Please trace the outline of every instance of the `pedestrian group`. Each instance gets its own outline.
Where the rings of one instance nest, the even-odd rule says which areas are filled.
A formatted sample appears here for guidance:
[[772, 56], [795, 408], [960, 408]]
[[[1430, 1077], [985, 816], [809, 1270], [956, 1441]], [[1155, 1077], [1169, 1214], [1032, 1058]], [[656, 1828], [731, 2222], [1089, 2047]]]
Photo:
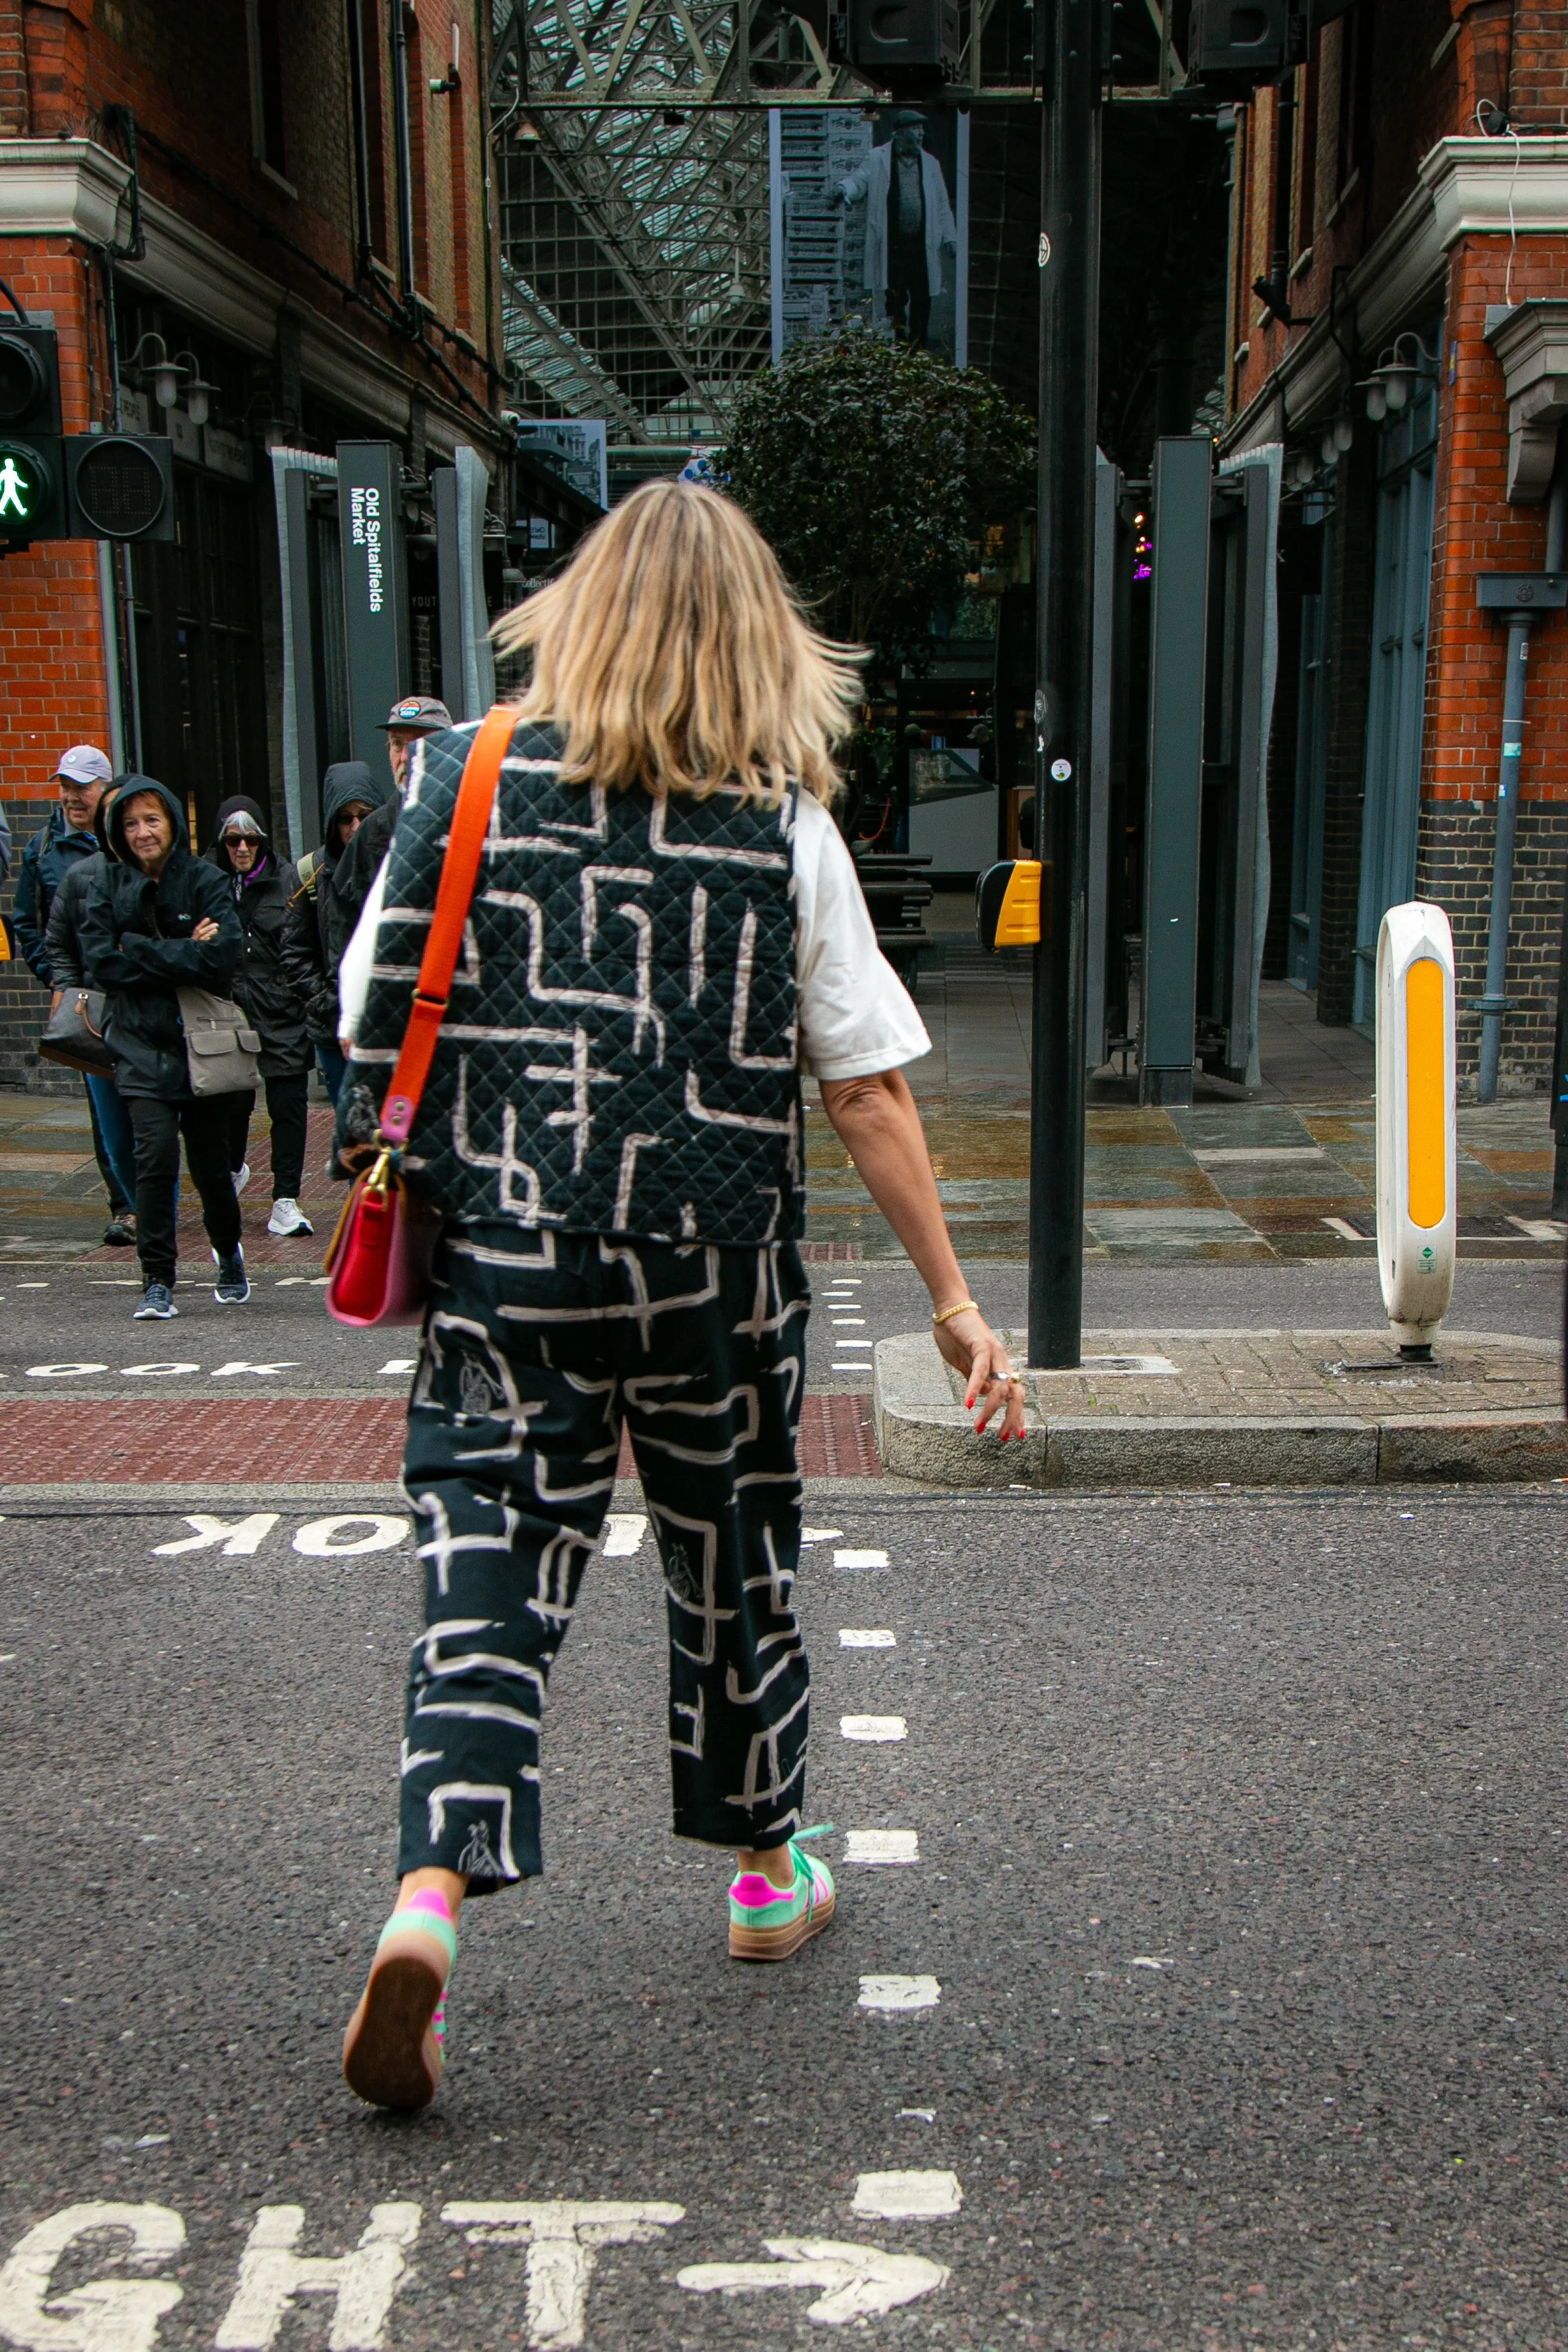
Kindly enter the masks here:
[[69, 747], [56, 769], [58, 804], [22, 849], [13, 918], [19, 953], [51, 996], [50, 1038], [64, 1020], [55, 1053], [83, 1069], [96, 1158], [110, 1202], [105, 1244], [137, 1249], [142, 1288], [134, 1320], [174, 1318], [181, 1140], [216, 1267], [214, 1297], [225, 1305], [249, 1298], [238, 1202], [249, 1181], [248, 1140], [257, 1087], [264, 1092], [271, 1132], [272, 1235], [308, 1235], [314, 1230], [302, 1209], [311, 1068], [335, 1104], [344, 1071], [338, 1013], [338, 971], [390, 838], [412, 743], [451, 724], [444, 703], [418, 696], [395, 704], [386, 723], [391, 780], [356, 761], [329, 766], [322, 782], [323, 843], [296, 863], [277, 849], [264, 808], [243, 794], [221, 803], [211, 844], [199, 855], [193, 850], [186, 808], [163, 782], [134, 772], [115, 777], [104, 751], [88, 743]]

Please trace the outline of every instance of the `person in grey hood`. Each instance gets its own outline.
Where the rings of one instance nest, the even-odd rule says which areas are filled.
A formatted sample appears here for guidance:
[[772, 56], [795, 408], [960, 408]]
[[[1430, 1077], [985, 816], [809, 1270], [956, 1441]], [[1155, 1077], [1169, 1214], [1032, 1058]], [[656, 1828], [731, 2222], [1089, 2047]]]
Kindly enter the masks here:
[[336, 1106], [345, 1065], [339, 1044], [338, 977], [342, 953], [355, 928], [362, 902], [362, 891], [346, 897], [339, 887], [346, 854], [366, 818], [395, 798], [389, 782], [377, 779], [366, 762], [352, 761], [329, 765], [322, 781], [323, 844], [300, 859], [284, 937], [284, 954], [298, 989], [304, 997], [306, 1028], [331, 1101]]
[[[217, 811], [215, 838], [204, 856], [229, 878], [245, 938], [244, 951], [235, 982], [235, 994], [261, 1038], [260, 1066], [271, 1128], [272, 1206], [267, 1230], [277, 1236], [308, 1235], [314, 1230], [298, 1206], [306, 1151], [308, 1075], [313, 1055], [307, 1033], [305, 990], [286, 946], [291, 903], [299, 880], [294, 863], [277, 855], [259, 803], [244, 795], [225, 800]], [[247, 1141], [254, 1094], [225, 1097], [231, 1108], [230, 1154], [237, 1194], [248, 1179]]]
[[240, 1243], [240, 1213], [228, 1163], [230, 1106], [223, 1096], [195, 1097], [191, 1087], [178, 989], [189, 985], [226, 996], [243, 950], [244, 934], [226, 878], [191, 853], [183, 809], [172, 791], [148, 777], [131, 773], [122, 780], [108, 817], [105, 866], [92, 877], [78, 919], [78, 942], [84, 981], [106, 993], [105, 1037], [115, 1062], [115, 1083], [130, 1111], [136, 1146], [137, 1244], [145, 1292], [132, 1319], [169, 1319], [175, 1315], [176, 1192], [181, 1135], [219, 1268], [214, 1296], [222, 1303], [241, 1303], [250, 1296]]

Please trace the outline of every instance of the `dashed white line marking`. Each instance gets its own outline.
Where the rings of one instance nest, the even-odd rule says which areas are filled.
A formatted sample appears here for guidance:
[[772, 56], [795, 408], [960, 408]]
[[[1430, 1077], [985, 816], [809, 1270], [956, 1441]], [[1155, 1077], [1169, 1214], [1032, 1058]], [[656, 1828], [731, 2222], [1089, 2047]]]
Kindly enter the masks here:
[[869, 2011], [893, 2012], [921, 2011], [937, 2007], [940, 1999], [940, 1983], [934, 1976], [892, 1976], [862, 1975], [860, 1979], [861, 1990], [857, 2007]]
[[873, 1549], [841, 1548], [833, 1551], [833, 1567], [839, 1570], [857, 1570], [884, 1568], [889, 1565], [889, 1555], [885, 1549]]
[[851, 1649], [883, 1649], [896, 1647], [896, 1635], [890, 1630], [841, 1628], [839, 1633], [840, 1646]]
[[935, 2218], [957, 2213], [962, 2202], [962, 2190], [957, 2176], [951, 2171], [925, 2170], [863, 2174], [858, 2177], [852, 2209], [857, 2213], [892, 2219]]
[[1160, 1972], [1176, 1965], [1173, 1958], [1150, 1956], [1134, 1956], [1129, 1964], [1132, 1968]]
[[417, 1359], [398, 1358], [390, 1360], [378, 1369], [381, 1376], [404, 1376], [412, 1374], [417, 1368]]
[[836, 1329], [855, 1328], [863, 1328], [866, 1319], [862, 1317], [837, 1316], [832, 1318], [831, 1328]]
[[648, 1521], [646, 1515], [612, 1513], [607, 1516], [606, 1525], [609, 1531], [602, 1547], [602, 1555], [607, 1558], [630, 1558], [636, 1554], [645, 1536]]
[[905, 1830], [864, 1830], [847, 1832], [843, 1859], [846, 1864], [882, 1866], [913, 1864], [919, 1861], [918, 1832]]
[[843, 1530], [836, 1528], [813, 1528], [804, 1527], [801, 1531], [800, 1540], [803, 1545], [836, 1540], [842, 1536]]
[[840, 1717], [841, 1736], [847, 1740], [864, 1743], [900, 1743], [907, 1738], [906, 1719], [898, 1716], [888, 1717], [846, 1714]]
[[298, 1286], [326, 1286], [330, 1277], [324, 1276], [319, 1277], [311, 1277], [291, 1276], [279, 1278], [275, 1284], [275, 1287]]

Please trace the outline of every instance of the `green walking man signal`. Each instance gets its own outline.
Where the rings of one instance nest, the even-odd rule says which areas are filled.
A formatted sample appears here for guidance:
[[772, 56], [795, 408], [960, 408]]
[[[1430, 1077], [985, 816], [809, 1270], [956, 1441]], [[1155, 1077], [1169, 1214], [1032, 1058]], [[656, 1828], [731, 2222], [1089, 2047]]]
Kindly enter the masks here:
[[36, 542], [74, 539], [173, 540], [175, 534], [172, 442], [166, 437], [102, 433], [69, 436], [63, 435], [57, 341], [54, 329], [21, 316], [0, 323], [0, 554], [17, 551]]

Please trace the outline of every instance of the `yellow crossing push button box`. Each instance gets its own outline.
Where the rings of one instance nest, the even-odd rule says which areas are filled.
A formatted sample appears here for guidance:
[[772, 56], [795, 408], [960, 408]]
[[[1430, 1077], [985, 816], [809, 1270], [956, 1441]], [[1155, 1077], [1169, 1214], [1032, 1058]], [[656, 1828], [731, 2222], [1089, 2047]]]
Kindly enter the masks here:
[[977, 927], [979, 945], [988, 950], [1036, 945], [1041, 939], [1042, 863], [1019, 859], [996, 863], [981, 875], [977, 886]]

